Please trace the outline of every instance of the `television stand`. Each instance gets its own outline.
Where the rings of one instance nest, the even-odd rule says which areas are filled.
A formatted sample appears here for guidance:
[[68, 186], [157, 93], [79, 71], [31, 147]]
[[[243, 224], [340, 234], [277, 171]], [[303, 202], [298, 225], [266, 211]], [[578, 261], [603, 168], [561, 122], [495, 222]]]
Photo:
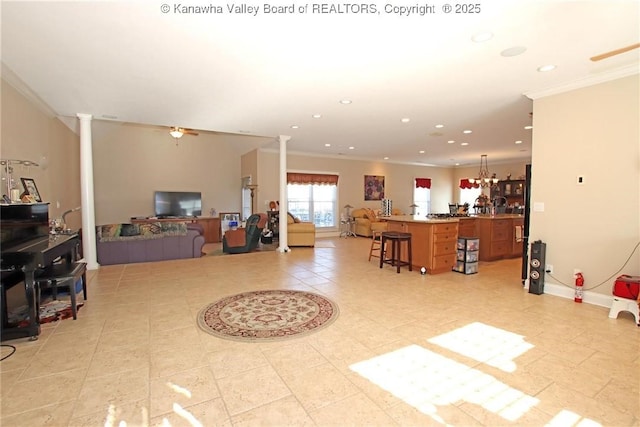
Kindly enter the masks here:
[[217, 243], [221, 242], [220, 221], [220, 217], [172, 217], [162, 216], [164, 217], [148, 218], [131, 218], [131, 224], [140, 224], [156, 222], [188, 222], [200, 224], [204, 228], [205, 243]]

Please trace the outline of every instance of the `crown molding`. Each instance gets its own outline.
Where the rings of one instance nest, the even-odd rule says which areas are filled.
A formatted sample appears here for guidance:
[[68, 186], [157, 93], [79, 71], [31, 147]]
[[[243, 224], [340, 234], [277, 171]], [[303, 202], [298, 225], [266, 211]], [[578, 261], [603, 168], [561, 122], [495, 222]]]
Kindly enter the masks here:
[[607, 72], [585, 77], [577, 80], [537, 91], [533, 91], [525, 92], [524, 95], [530, 99], [535, 100], [541, 98], [591, 86], [602, 83], [638, 74], [640, 73], [639, 64], [633, 64], [628, 66], [623, 67]]

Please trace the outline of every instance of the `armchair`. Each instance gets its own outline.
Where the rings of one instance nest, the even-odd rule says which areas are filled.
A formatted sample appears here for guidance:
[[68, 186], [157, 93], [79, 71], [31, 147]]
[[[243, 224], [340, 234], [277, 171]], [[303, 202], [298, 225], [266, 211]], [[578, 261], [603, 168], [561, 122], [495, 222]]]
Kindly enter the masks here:
[[302, 222], [298, 220], [290, 213], [287, 214], [287, 240], [289, 246], [308, 246], [312, 247], [315, 246], [315, 235], [316, 227], [313, 222]]
[[254, 250], [257, 246], [263, 229], [267, 221], [267, 215], [263, 213], [250, 215], [246, 223], [246, 227], [226, 231], [223, 237], [223, 252], [231, 254], [242, 253], [246, 253]]

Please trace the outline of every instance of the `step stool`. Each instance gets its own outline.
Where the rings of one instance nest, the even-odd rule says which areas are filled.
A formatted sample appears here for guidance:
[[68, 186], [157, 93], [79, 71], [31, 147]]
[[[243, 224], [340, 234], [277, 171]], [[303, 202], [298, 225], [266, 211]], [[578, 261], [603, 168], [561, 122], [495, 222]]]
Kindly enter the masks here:
[[640, 326], [640, 310], [637, 300], [628, 299], [615, 296], [614, 295], [608, 318], [616, 319], [618, 315], [621, 311], [627, 311], [631, 313], [634, 317], [637, 325]]

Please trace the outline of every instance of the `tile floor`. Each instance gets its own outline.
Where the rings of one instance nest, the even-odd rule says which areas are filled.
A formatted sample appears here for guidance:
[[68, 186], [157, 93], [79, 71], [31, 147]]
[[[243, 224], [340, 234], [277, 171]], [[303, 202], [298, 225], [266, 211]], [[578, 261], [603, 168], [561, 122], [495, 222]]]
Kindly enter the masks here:
[[[520, 287], [519, 259], [480, 264], [480, 273], [467, 276], [452, 272], [434, 276], [376, 266], [377, 259], [367, 262], [369, 240], [364, 238], [331, 238], [315, 249], [297, 248], [287, 254], [271, 252], [119, 266], [106, 266], [89, 274], [89, 299], [76, 319], [45, 325], [38, 341], [12, 340], [18, 351], [1, 363], [1, 426], [145, 426], [149, 425], [196, 426], [292, 425], [469, 426], [477, 425], [638, 426], [640, 422], [639, 396], [640, 330], [627, 312], [609, 320], [607, 309], [547, 295], [530, 295]], [[330, 327], [300, 339], [259, 344], [220, 340], [197, 329], [195, 315], [205, 305], [227, 295], [251, 290], [277, 288], [305, 289], [328, 296], [339, 305], [340, 317]]]

